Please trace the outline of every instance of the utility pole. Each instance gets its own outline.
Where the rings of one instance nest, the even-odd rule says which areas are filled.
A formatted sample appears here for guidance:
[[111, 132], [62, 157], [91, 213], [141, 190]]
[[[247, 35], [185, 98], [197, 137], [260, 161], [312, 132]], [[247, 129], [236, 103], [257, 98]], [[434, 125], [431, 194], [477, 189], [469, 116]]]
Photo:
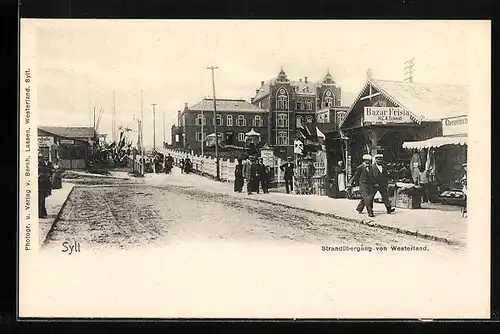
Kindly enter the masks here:
[[216, 178], [219, 182], [220, 180], [220, 166], [219, 162], [218, 143], [217, 122], [216, 104], [215, 83], [214, 70], [219, 68], [215, 66], [210, 66], [206, 69], [210, 69], [212, 74], [213, 97], [214, 111], [214, 124], [215, 144], [216, 166]]
[[157, 104], [153, 103], [152, 105], [153, 109], [153, 150], [155, 150], [155, 129], [156, 131], [155, 122], [155, 108]]
[[115, 98], [115, 90], [113, 90], [113, 103], [112, 120], [112, 140], [113, 142], [116, 141], [116, 115]]
[[204, 153], [204, 112], [203, 103], [205, 98], [203, 98], [201, 105], [201, 141], [201, 155], [203, 159]]
[[163, 116], [163, 142], [162, 147], [165, 148], [166, 139], [165, 124], [165, 113], [164, 110], [162, 114]]
[[141, 88], [141, 112], [140, 127], [141, 147], [141, 175], [144, 176], [145, 172], [145, 168], [144, 164], [145, 162], [144, 155], [145, 149], [144, 151], [143, 132], [143, 121], [144, 117], [143, 110], [143, 91]]
[[404, 73], [405, 77], [404, 82], [414, 83], [414, 65], [415, 67], [414, 60], [416, 58], [411, 58], [411, 59], [407, 61], [403, 64], [405, 64], [404, 70], [405, 69]]

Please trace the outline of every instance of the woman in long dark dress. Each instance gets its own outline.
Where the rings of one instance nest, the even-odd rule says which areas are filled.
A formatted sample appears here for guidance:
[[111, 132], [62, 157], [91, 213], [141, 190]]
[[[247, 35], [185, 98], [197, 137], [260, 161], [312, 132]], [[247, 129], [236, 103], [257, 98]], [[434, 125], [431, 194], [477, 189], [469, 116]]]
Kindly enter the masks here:
[[238, 158], [238, 162], [236, 166], [235, 167], [235, 174], [234, 191], [237, 192], [242, 192], [244, 182], [243, 175], [243, 167], [242, 160]]

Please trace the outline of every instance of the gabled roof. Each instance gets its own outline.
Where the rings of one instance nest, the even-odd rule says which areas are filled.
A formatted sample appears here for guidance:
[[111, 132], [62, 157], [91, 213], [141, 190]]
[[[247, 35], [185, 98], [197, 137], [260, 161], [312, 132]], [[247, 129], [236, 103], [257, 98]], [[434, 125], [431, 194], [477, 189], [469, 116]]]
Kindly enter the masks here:
[[399, 107], [406, 108], [416, 115], [421, 117], [421, 121], [438, 121], [443, 118], [468, 114], [468, 106], [469, 90], [467, 86], [418, 83], [413, 83], [398, 81], [383, 80], [368, 78], [366, 83], [348, 110], [347, 117], [361, 97], [365, 90], [370, 85], [381, 93], [385, 97]]
[[69, 138], [83, 138], [87, 139], [93, 137], [95, 133], [94, 127], [68, 127], [46, 126], [38, 126], [38, 130], [39, 129], [57, 136]]
[[[240, 112], [263, 113], [268, 112], [263, 109], [244, 100], [236, 99], [216, 99], [216, 105], [217, 111], [224, 112]], [[199, 102], [188, 109], [190, 111], [208, 111], [206, 112], [214, 111], [214, 105], [212, 99], [204, 99]]]

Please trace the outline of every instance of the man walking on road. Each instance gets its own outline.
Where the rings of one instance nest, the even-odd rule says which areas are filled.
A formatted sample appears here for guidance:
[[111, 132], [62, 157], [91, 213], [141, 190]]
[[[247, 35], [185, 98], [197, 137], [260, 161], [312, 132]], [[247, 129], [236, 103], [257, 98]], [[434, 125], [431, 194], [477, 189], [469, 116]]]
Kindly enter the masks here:
[[280, 168], [284, 173], [284, 178], [285, 182], [286, 192], [288, 195], [292, 190], [293, 192], [293, 175], [294, 169], [295, 167], [291, 157], [287, 157], [287, 162], [281, 165]]
[[391, 205], [388, 194], [388, 186], [389, 176], [387, 172], [387, 167], [385, 163], [383, 163], [383, 154], [378, 154], [374, 156], [374, 162], [372, 166], [373, 178], [374, 184], [375, 186], [374, 193], [379, 192], [382, 198], [382, 200], [386, 207], [387, 213], [390, 214], [396, 210], [390, 206]]
[[355, 184], [359, 184], [359, 189], [362, 197], [356, 209], [360, 215], [366, 205], [369, 217], [374, 217], [373, 210], [373, 200], [374, 196], [373, 175], [371, 167], [371, 163], [372, 159], [371, 155], [365, 154], [363, 157], [363, 163], [357, 167], [354, 174], [349, 181], [350, 186]]

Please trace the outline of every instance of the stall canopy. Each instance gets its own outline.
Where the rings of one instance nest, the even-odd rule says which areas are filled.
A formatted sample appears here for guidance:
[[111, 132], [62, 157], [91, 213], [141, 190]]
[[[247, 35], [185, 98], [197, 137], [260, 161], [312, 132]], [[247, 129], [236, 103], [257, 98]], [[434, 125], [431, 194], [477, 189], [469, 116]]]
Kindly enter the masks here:
[[260, 136], [260, 133], [256, 132], [252, 127], [251, 131], [250, 131], [244, 134], [247, 136]]
[[418, 141], [404, 142], [402, 146], [407, 149], [414, 149], [435, 148], [440, 147], [446, 145], [467, 145], [467, 136], [458, 136], [454, 137], [450, 136], [451, 137], [436, 137], [426, 140], [422, 141]]

